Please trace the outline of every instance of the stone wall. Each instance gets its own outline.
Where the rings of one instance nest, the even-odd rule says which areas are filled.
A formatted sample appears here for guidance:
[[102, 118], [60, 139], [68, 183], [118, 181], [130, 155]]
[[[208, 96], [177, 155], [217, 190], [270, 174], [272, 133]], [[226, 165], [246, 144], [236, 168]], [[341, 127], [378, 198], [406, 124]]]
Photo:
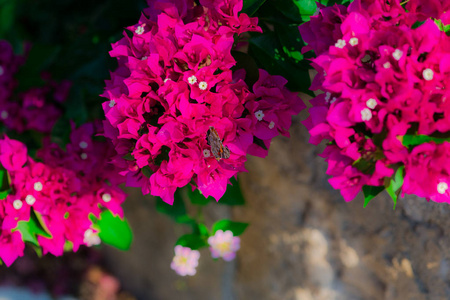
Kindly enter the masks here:
[[207, 248], [203, 250], [197, 276], [188, 278], [179, 277], [169, 267], [173, 253], [172, 249], [177, 236], [183, 233], [183, 229], [155, 212], [153, 198], [141, 196], [136, 190], [126, 204], [126, 213], [135, 233], [135, 241], [130, 251], [124, 253], [108, 247], [104, 249], [110, 268], [122, 281], [125, 288], [133, 292], [142, 300], [171, 300], [175, 299], [216, 300], [238, 299], [243, 300], [318, 300], [325, 299], [348, 300], [407, 299], [418, 300], [450, 299], [450, 207], [446, 204], [428, 203], [422, 199], [411, 197], [400, 200], [395, 211], [387, 193], [376, 198], [364, 209], [362, 196], [347, 204], [337, 192], [330, 187], [325, 174], [326, 164], [317, 154], [322, 150], [307, 143], [309, 136], [305, 128], [299, 122], [304, 117], [296, 117], [291, 132], [291, 139], [279, 137], [273, 141], [269, 156], [265, 159], [250, 157], [246, 165], [249, 172], [240, 176], [241, 184], [247, 202], [247, 206], [231, 209], [216, 205], [210, 205], [207, 215], [210, 222], [219, 218], [231, 216], [238, 221], [251, 222], [250, 226], [242, 237], [242, 247], [235, 262], [211, 261]]

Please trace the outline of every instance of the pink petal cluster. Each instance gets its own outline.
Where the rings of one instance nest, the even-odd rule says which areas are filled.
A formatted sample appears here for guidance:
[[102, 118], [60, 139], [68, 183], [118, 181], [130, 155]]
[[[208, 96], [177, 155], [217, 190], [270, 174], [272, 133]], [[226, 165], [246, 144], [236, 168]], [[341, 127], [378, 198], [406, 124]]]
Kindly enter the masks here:
[[311, 101], [310, 116], [304, 123], [311, 135], [310, 143], [317, 144], [324, 140], [331, 141], [322, 155], [329, 164], [327, 174], [333, 176], [329, 181], [334, 188], [339, 190], [346, 201], [352, 200], [364, 185], [382, 186], [398, 167], [405, 165], [403, 192], [414, 194], [439, 202], [450, 202], [446, 186], [450, 176], [447, 158], [448, 144], [427, 143], [414, 147], [406, 147], [401, 143], [405, 134], [444, 137], [450, 138], [450, 37], [441, 31], [431, 18], [441, 19], [447, 23], [450, 4], [446, 1], [409, 0], [404, 8], [398, 0], [387, 1], [356, 0], [347, 7], [339, 5], [321, 8], [319, 15], [312, 17], [311, 21], [300, 26], [299, 30], [308, 46], [303, 51], [314, 50], [317, 56], [311, 63], [318, 73], [310, 89], [324, 92]]
[[[169, 204], [173, 203], [175, 190], [190, 183], [207, 197], [212, 196], [218, 201], [225, 192], [229, 179], [245, 169], [246, 154], [266, 156], [272, 138], [280, 134], [287, 136], [291, 123], [291, 116], [297, 114], [305, 106], [299, 98], [285, 88], [286, 80], [279, 76], [271, 76], [263, 70], [259, 70], [259, 78], [251, 90], [244, 81], [246, 72], [230, 70], [237, 64], [231, 53], [236, 35], [250, 31], [260, 31], [256, 18], [249, 18], [245, 13], [239, 13], [243, 4], [242, 0], [201, 0], [198, 6], [192, 1], [151, 1], [149, 8], [145, 10], [138, 24], [127, 28], [131, 32], [114, 45], [110, 55], [117, 58], [119, 66], [106, 84], [104, 96], [110, 100], [102, 104], [106, 116], [105, 135], [113, 141], [118, 154], [114, 161], [122, 168], [128, 185], [141, 187], [144, 192], [160, 197]], [[208, 134], [212, 129], [218, 133], [213, 146], [208, 143]]]
[[15, 55], [10, 44], [4, 40], [0, 40], [0, 122], [5, 124], [7, 128], [21, 133], [26, 130], [33, 130], [44, 133], [49, 133], [57, 120], [62, 114], [62, 103], [67, 99], [71, 85], [71, 81], [64, 81], [60, 83], [55, 82], [48, 74], [43, 74], [42, 78], [46, 84], [42, 87], [36, 87], [20, 93], [13, 93], [17, 83], [14, 77], [20, 66], [24, 63], [25, 57]]
[[86, 123], [77, 129], [73, 128], [70, 138], [70, 142], [64, 152], [58, 145], [46, 141], [42, 149], [38, 151], [39, 163], [28, 156], [26, 146], [18, 141], [10, 139], [5, 136], [0, 142], [0, 163], [8, 172], [11, 179], [11, 191], [5, 200], [0, 201], [0, 223], [1, 227], [0, 248], [0, 257], [8, 266], [19, 256], [23, 255], [24, 243], [19, 232], [15, 230], [19, 222], [29, 220], [31, 212], [39, 216], [51, 237], [38, 236], [38, 241], [43, 250], [44, 254], [49, 252], [55, 255], [62, 255], [66, 244], [70, 242], [73, 247], [73, 251], [77, 251], [80, 245], [88, 245], [99, 244], [88, 215], [93, 214], [98, 218], [102, 207], [109, 209], [115, 214], [123, 216], [121, 205], [126, 195], [116, 186], [122, 182], [122, 177], [118, 175], [118, 170], [108, 162], [115, 153], [113, 146], [107, 142], [98, 140], [97, 135], [102, 134], [102, 123]]
[[198, 266], [198, 262], [200, 255], [199, 251], [190, 249], [191, 248], [180, 246], [182, 245], [178, 245], [174, 247], [175, 255], [171, 263], [171, 269], [175, 271], [178, 275], [183, 276], [187, 275], [192, 276], [196, 274], [196, 267]]
[[234, 234], [229, 230], [224, 231], [222, 230], [217, 230], [215, 234], [208, 238], [208, 243], [210, 247], [211, 254], [213, 258], [217, 258], [222, 257], [226, 261], [230, 261], [234, 259], [236, 255], [236, 253], [240, 248], [240, 238], [232, 235]]

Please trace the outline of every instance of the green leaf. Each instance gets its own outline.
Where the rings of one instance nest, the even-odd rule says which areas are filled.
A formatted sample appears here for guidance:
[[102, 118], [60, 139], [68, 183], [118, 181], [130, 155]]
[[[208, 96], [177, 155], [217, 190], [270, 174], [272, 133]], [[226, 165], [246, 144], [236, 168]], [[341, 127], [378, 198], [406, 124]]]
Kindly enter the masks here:
[[[288, 25], [274, 24], [274, 31], [278, 34], [278, 38], [281, 44], [284, 54], [290, 59], [291, 63], [296, 64], [300, 63], [304, 58], [303, 54], [301, 53], [301, 49], [306, 45], [301, 38], [297, 25]], [[306, 63], [305, 68], [309, 68], [309, 63]]]
[[385, 187], [383, 186], [372, 186], [364, 185], [362, 189], [364, 194], [364, 208], [366, 207], [371, 200], [385, 189]]
[[156, 197], [156, 210], [159, 212], [168, 216], [178, 223], [189, 224], [196, 223], [193, 219], [187, 215], [185, 205], [178, 188], [174, 195], [174, 203], [171, 205], [163, 201], [160, 197]]
[[51, 236], [51, 235], [50, 231], [45, 223], [45, 222], [41, 214], [40, 213], [33, 210], [34, 214], [42, 229], [50, 236]]
[[231, 184], [228, 185], [225, 193], [222, 197], [218, 202], [218, 204], [227, 205], [243, 205], [245, 204], [245, 200], [242, 194], [240, 186], [238, 181], [233, 177], [230, 180]]
[[303, 21], [309, 21], [310, 17], [311, 16], [315, 13], [317, 9], [317, 5], [315, 1], [316, 0], [293, 0], [293, 2], [297, 7], [301, 16]]
[[[304, 64], [300, 63], [296, 64], [285, 52], [276, 32], [267, 32], [261, 35], [253, 37], [249, 40], [249, 53], [255, 60], [260, 68], [264, 69], [273, 75], [280, 75], [287, 79], [288, 81], [287, 87], [293, 91], [302, 91], [313, 95], [309, 89], [311, 82], [308, 69]], [[284, 46], [289, 52], [292, 49]], [[282, 40], [286, 40], [284, 36]], [[298, 37], [300, 36], [298, 32]]]
[[263, 5], [266, 0], [244, 0], [243, 3], [243, 7], [241, 11], [241, 13], [244, 13], [250, 16], [254, 15], [257, 10]]
[[11, 29], [13, 25], [16, 14], [15, 15], [16, 4], [16, 0], [10, 0], [8, 1], [4, 1], [4, 2], [0, 4], [0, 38], [3, 39], [5, 34], [11, 31]]
[[208, 246], [206, 239], [198, 235], [194, 234], [187, 234], [182, 236], [177, 240], [176, 245], [181, 245], [181, 246], [190, 248], [193, 250]]
[[53, 238], [41, 225], [35, 214], [32, 209], [30, 213], [30, 218], [26, 221], [19, 221], [17, 227], [11, 231], [19, 231], [22, 236], [22, 240], [25, 242], [29, 242], [39, 248], [39, 244], [36, 236], [40, 235], [49, 238]]
[[301, 2], [301, 0], [278, 0], [271, 3], [271, 4], [275, 6], [273, 7], [282, 13], [287, 20], [285, 22], [300, 24], [302, 20], [299, 7], [297, 5], [297, 1]]
[[130, 248], [133, 238], [132, 231], [126, 219], [127, 218], [122, 219], [118, 216], [114, 216], [110, 210], [105, 210], [100, 214], [100, 218], [94, 222], [94, 227], [99, 230], [99, 236], [102, 241], [106, 244], [113, 246], [121, 250], [127, 250]]
[[400, 194], [404, 179], [404, 166], [400, 166], [397, 170], [394, 176], [391, 180], [386, 190], [389, 194], [393, 200], [394, 204], [394, 209], [395, 209], [397, 202], [399, 194]]
[[446, 142], [450, 142], [450, 138], [442, 138], [432, 137], [425, 135], [414, 135], [406, 134], [408, 135], [404, 135], [401, 139], [403, 145], [407, 147], [416, 146], [421, 144], [430, 142], [432, 141], [438, 144], [440, 144]]
[[4, 169], [0, 169], [0, 200], [4, 200], [8, 196], [11, 191], [10, 186], [10, 178], [8, 172]]
[[205, 224], [201, 223], [199, 224], [197, 224], [200, 235], [209, 237], [209, 231]]
[[201, 190], [195, 189], [197, 190], [192, 191], [191, 187], [188, 184], [187, 189], [187, 194], [192, 204], [199, 205], [203, 206], [208, 204], [211, 200], [215, 200], [211, 197], [206, 198], [200, 191]]
[[244, 232], [248, 225], [248, 223], [236, 222], [229, 220], [225, 219], [217, 222], [213, 225], [212, 230], [212, 234], [216, 234], [214, 233], [218, 230], [220, 230], [224, 231], [228, 230], [232, 231], [234, 236], [238, 236], [240, 235]]

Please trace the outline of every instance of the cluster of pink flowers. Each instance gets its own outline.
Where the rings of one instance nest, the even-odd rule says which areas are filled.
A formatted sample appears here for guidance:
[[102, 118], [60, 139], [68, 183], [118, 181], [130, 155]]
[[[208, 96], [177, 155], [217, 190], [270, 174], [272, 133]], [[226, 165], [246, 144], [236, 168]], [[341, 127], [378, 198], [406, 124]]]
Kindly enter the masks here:
[[104, 96], [109, 99], [103, 106], [107, 119], [105, 127], [106, 136], [112, 139], [118, 154], [115, 160], [116, 165], [121, 167], [129, 185], [142, 187], [143, 192], [158, 196], [172, 205], [175, 190], [190, 183], [207, 197], [212, 196], [218, 201], [224, 193], [230, 178], [245, 169], [246, 154], [266, 156], [272, 138], [280, 134], [287, 135], [291, 124], [291, 116], [297, 114], [305, 106], [300, 99], [284, 87], [286, 80], [279, 76], [271, 76], [263, 70], [259, 70], [259, 78], [251, 90], [244, 81], [245, 77], [243, 70], [231, 72], [236, 63], [231, 53], [236, 36], [249, 31], [260, 31], [256, 18], [250, 18], [241, 11], [243, 4], [242, 0], [201, 0], [198, 6], [192, 1], [150, 1], [150, 7], [145, 10], [138, 24], [127, 28], [132, 33], [113, 45], [110, 55], [118, 59], [119, 66], [107, 83]]
[[17, 94], [13, 92], [17, 84], [14, 76], [24, 62], [26, 56], [21, 56], [15, 55], [10, 44], [4, 40], [0, 40], [0, 122], [4, 123], [8, 129], [14, 130], [20, 133], [26, 130], [33, 130], [44, 133], [49, 133], [57, 120], [62, 114], [62, 103], [67, 99], [71, 85], [71, 81], [64, 81], [60, 83], [55, 82], [48, 74], [42, 74], [42, 78], [45, 83], [44, 87], [36, 87]]
[[0, 163], [10, 176], [10, 192], [5, 200], [0, 201], [0, 223], [1, 227], [0, 242], [0, 257], [8, 267], [18, 256], [23, 256], [24, 242], [20, 232], [16, 230], [19, 221], [28, 221], [33, 213], [38, 216], [51, 238], [41, 235], [37, 236], [38, 243], [42, 248], [44, 254], [48, 252], [57, 255], [62, 255], [65, 247], [69, 243], [75, 252], [82, 245], [92, 246], [100, 242], [89, 218], [90, 213], [98, 218], [103, 207], [122, 217], [121, 204], [127, 196], [116, 186], [123, 181], [116, 168], [108, 163], [111, 158], [115, 153], [113, 146], [109, 143], [98, 139], [97, 135], [102, 133], [102, 123], [88, 123], [72, 131], [69, 143], [64, 151], [57, 145], [48, 141], [38, 152], [39, 161], [34, 160], [28, 155], [26, 146], [21, 142], [4, 137], [0, 142]]
[[433, 141], [414, 146], [405, 146], [402, 139], [406, 135], [450, 138], [450, 37], [440, 30], [434, 19], [440, 19], [444, 25], [450, 23], [450, 3], [446, 1], [411, 0], [401, 4], [399, 0], [384, 1], [355, 0], [349, 7], [338, 5], [330, 7], [322, 7], [318, 15], [299, 27], [301, 35], [308, 45], [304, 51], [314, 50], [317, 57], [311, 63], [318, 73], [313, 81], [311, 89], [325, 92], [311, 101], [310, 116], [304, 123], [311, 134], [310, 143], [317, 144], [324, 140], [330, 141], [323, 154], [329, 165], [327, 173], [333, 177], [328, 181], [335, 189], [339, 189], [345, 200], [351, 201], [364, 186], [384, 186], [386, 178], [391, 177], [397, 168], [405, 165], [403, 193], [415, 194], [439, 202], [450, 202], [450, 169], [449, 142], [437, 143]]

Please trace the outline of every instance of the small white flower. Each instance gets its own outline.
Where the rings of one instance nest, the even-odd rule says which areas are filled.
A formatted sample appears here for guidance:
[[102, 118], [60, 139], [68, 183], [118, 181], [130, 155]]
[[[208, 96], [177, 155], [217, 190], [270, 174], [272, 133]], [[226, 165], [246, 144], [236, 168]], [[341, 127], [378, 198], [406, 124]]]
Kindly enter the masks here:
[[31, 206], [36, 202], [36, 198], [32, 195], [27, 195], [25, 199], [26, 203]]
[[195, 75], [193, 75], [189, 77], [188, 80], [189, 84], [193, 85], [194, 84], [197, 82], [197, 79]]
[[39, 192], [42, 191], [43, 187], [43, 184], [40, 182], [35, 182], [34, 185], [34, 190]]
[[391, 66], [390, 62], [387, 62], [383, 64], [383, 66], [386, 70], [387, 69], [391, 68]]
[[354, 37], [349, 40], [349, 44], [352, 46], [354, 46], [358, 45], [359, 41], [358, 38]]
[[116, 103], [115, 100], [111, 99], [113, 100], [110, 100], [109, 105], [110, 108], [114, 107]]
[[268, 127], [271, 129], [273, 129], [275, 127], [275, 123], [276, 122], [272, 121], [270, 122]]
[[429, 68], [428, 68], [423, 71], [423, 78], [428, 81], [429, 81], [433, 80], [434, 74], [433, 70]]
[[135, 31], [136, 34], [141, 35], [143, 32], [144, 34], [144, 26], [138, 26]]
[[394, 59], [396, 59], [398, 61], [402, 58], [403, 54], [403, 51], [402, 51], [398, 49], [396, 49], [393, 53], [392, 55]]
[[337, 99], [338, 98], [334, 97], [330, 100], [330, 104], [331, 104], [337, 101]]
[[366, 104], [368, 108], [373, 109], [377, 106], [377, 102], [376, 99], [371, 98], [367, 100]]
[[102, 196], [102, 200], [107, 203], [108, 201], [109, 203], [112, 199], [112, 198], [111, 194], [107, 193], [104, 193]]
[[210, 247], [211, 254], [213, 258], [217, 258], [222, 257], [224, 260], [229, 261], [234, 259], [236, 255], [236, 251], [240, 250], [240, 238], [233, 236], [233, 234], [230, 230], [226, 230], [225, 232], [221, 230], [217, 230], [216, 233], [208, 238], [208, 243]]
[[202, 90], [206, 90], [208, 86], [207, 82], [203, 81], [199, 83], [199, 88]]
[[4, 111], [1, 111], [0, 115], [1, 119], [5, 120], [6, 119], [9, 117], [9, 113], [7, 111], [3, 110]]
[[22, 208], [23, 204], [23, 202], [19, 199], [17, 199], [13, 201], [13, 206], [16, 210], [20, 210]]
[[262, 121], [264, 116], [265, 116], [262, 110], [258, 110], [260, 111], [255, 112], [255, 117], [256, 117], [258, 121]]
[[80, 155], [81, 159], [86, 160], [88, 156], [86, 153], [81, 153]]
[[164, 83], [167, 83], [165, 82], [172, 80], [170, 78], [166, 78], [165, 80], [164, 78]]
[[141, 59], [141, 61], [147, 60], [149, 58], [147, 56], [143, 56]]
[[210, 150], [206, 149], [204, 149], [203, 152], [203, 154], [205, 158], [209, 158], [211, 155], [211, 154]]
[[192, 276], [196, 274], [196, 267], [198, 266], [198, 262], [200, 255], [199, 251], [195, 250], [191, 250], [190, 248], [181, 246], [182, 245], [178, 245], [174, 247], [175, 252], [175, 256], [174, 256], [170, 266], [172, 270], [174, 270], [178, 275], [183, 276], [187, 275]]
[[335, 43], [335, 47], [342, 49], [343, 48], [347, 45], [346, 44], [345, 40], [340, 39]]
[[5, 73], [4, 70], [3, 66], [0, 66], [0, 76], [1, 76]]
[[98, 233], [96, 233], [91, 229], [87, 229], [84, 234], [84, 238], [83, 242], [89, 247], [96, 245], [98, 245], [101, 243], [101, 239], [99, 238]]
[[446, 192], [448, 188], [448, 184], [445, 182], [441, 182], [437, 185], [437, 189], [438, 193], [442, 194], [446, 194], [444, 193]]
[[88, 147], [88, 143], [84, 141], [82, 141], [79, 143], [79, 147], [83, 149], [86, 149]]
[[372, 113], [370, 109], [366, 108], [365, 107], [362, 111], [361, 109], [361, 117], [363, 121], [369, 121], [372, 117]]

